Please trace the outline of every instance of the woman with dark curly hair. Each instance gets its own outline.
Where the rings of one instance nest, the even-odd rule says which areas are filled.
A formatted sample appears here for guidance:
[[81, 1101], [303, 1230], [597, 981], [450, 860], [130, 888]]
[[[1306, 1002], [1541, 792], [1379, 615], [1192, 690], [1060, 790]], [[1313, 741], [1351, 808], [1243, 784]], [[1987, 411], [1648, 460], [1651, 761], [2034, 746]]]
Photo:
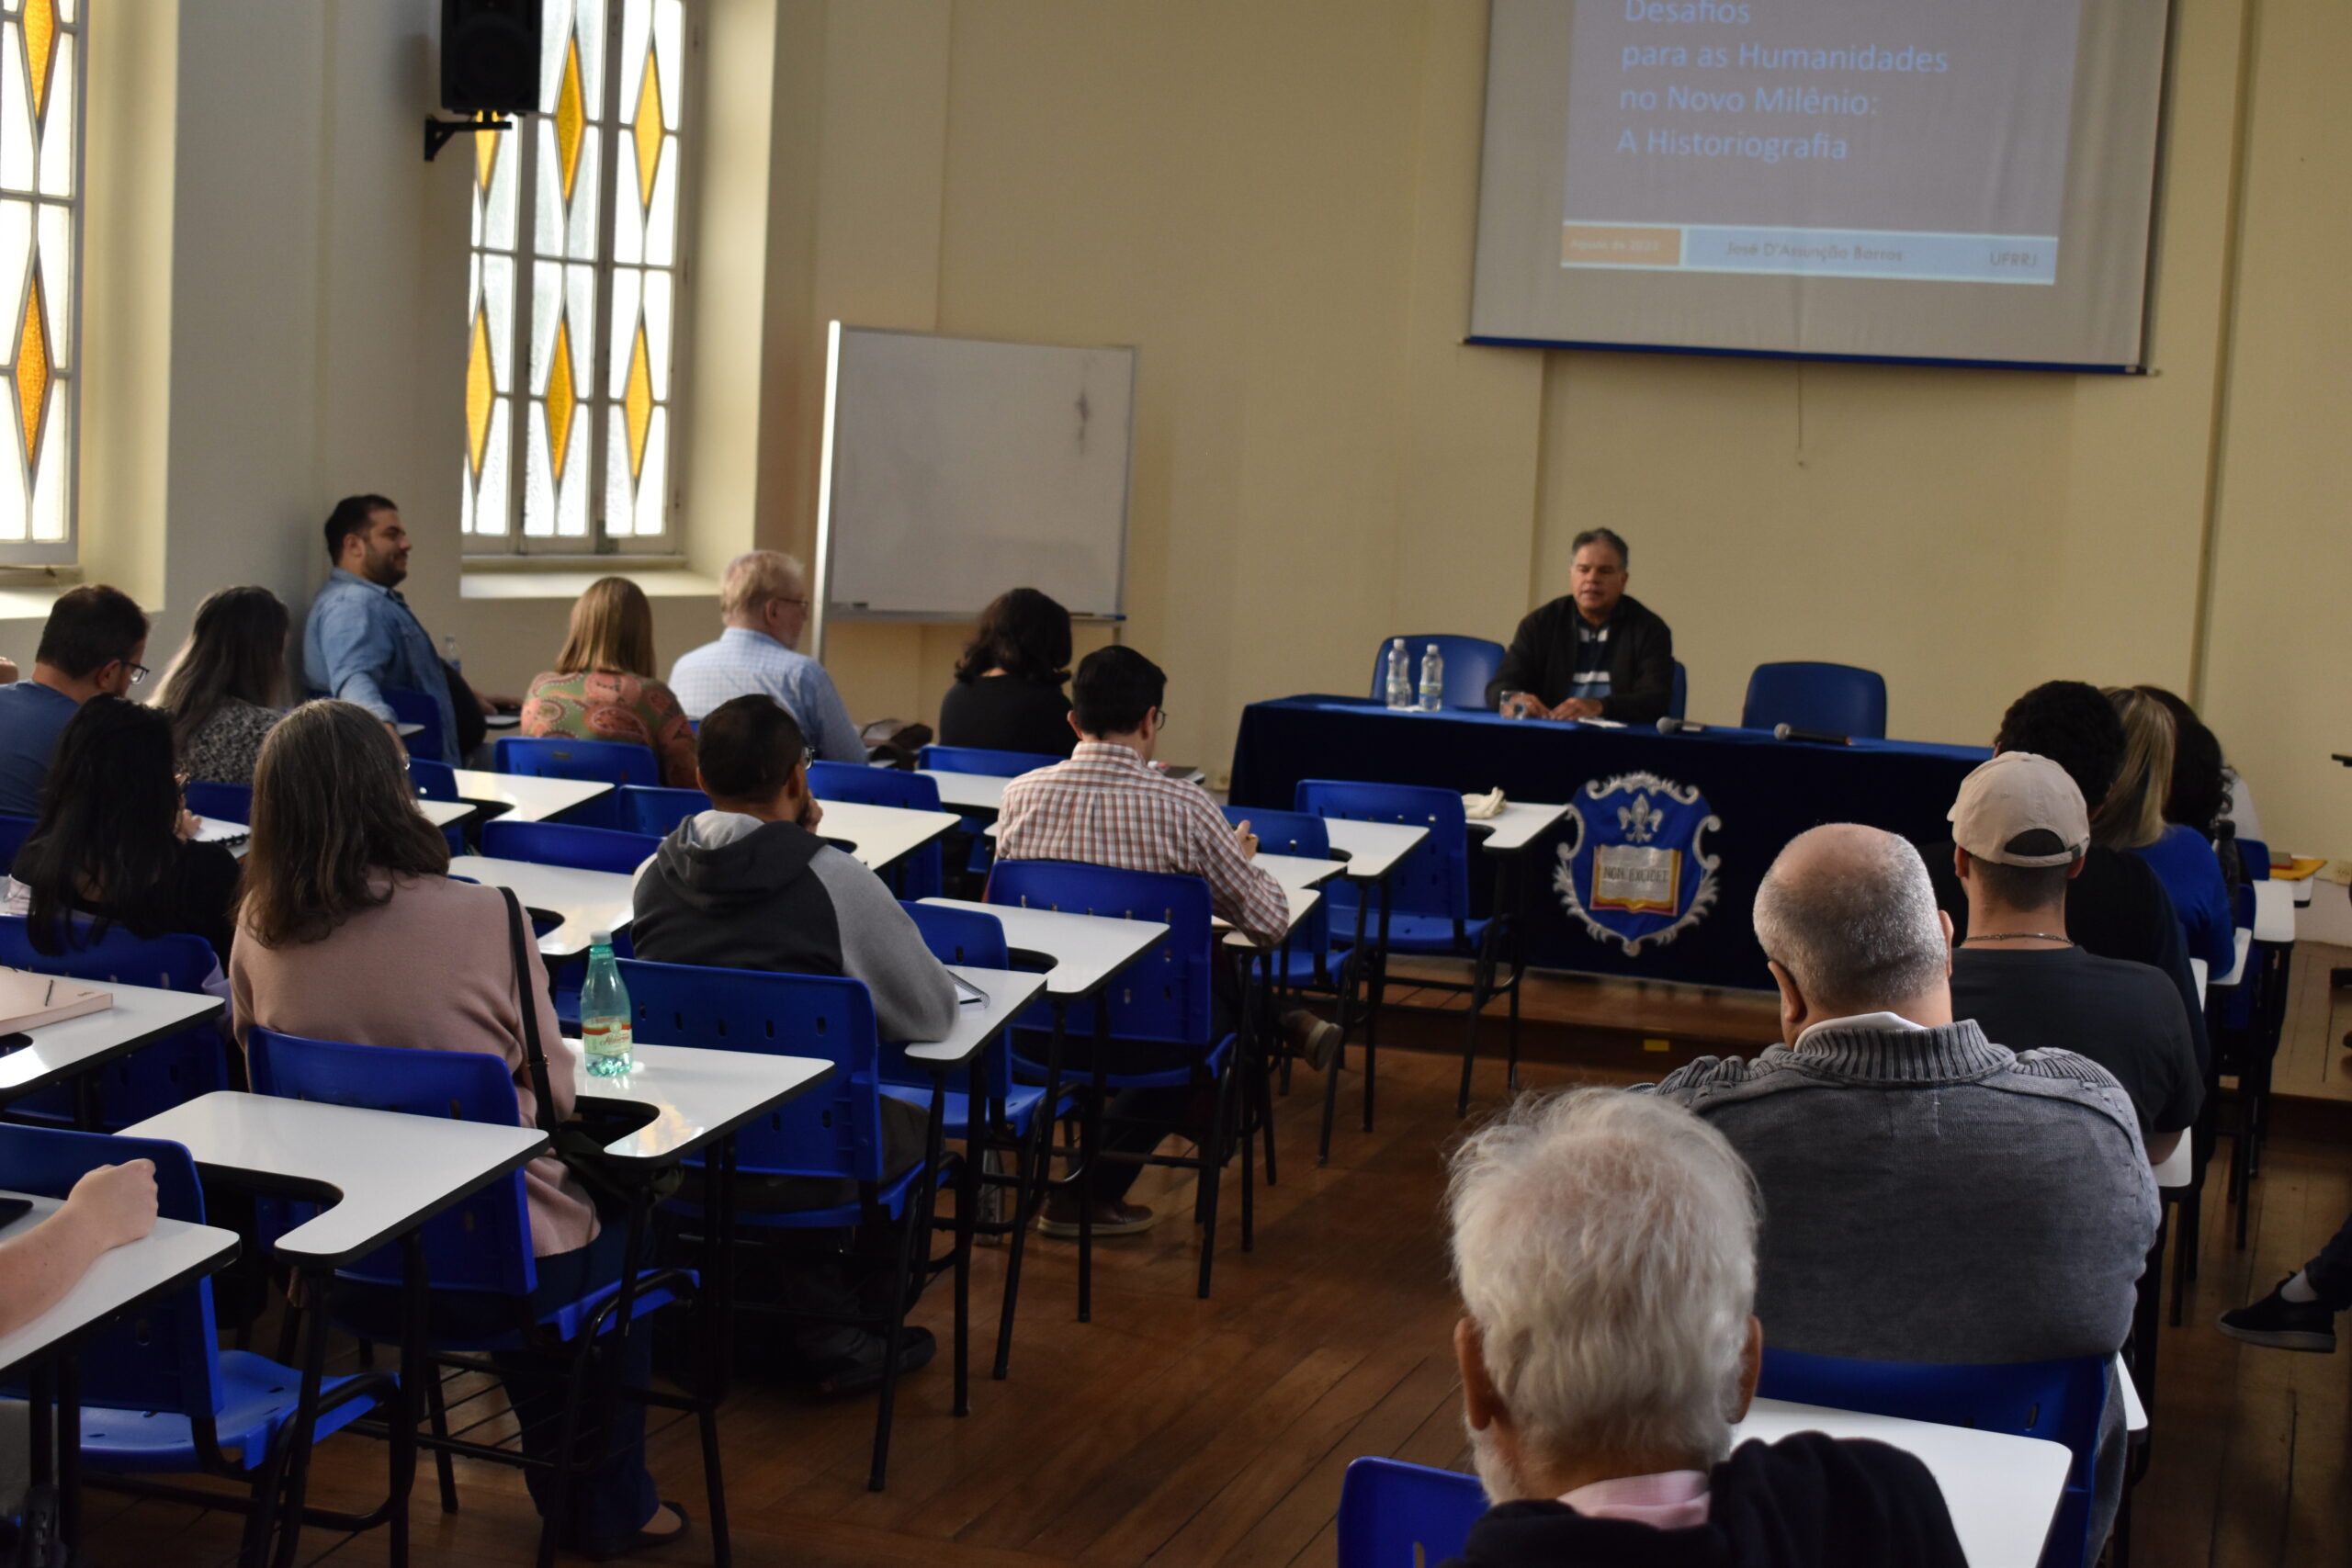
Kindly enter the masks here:
[[1061, 689], [1069, 678], [1073, 646], [1069, 612], [1051, 597], [1034, 588], [1021, 587], [1001, 595], [983, 611], [974, 637], [957, 663], [955, 682], [943, 700], [937, 736], [941, 744], [1065, 756], [1072, 752], [1077, 739], [1068, 721], [1071, 705]]

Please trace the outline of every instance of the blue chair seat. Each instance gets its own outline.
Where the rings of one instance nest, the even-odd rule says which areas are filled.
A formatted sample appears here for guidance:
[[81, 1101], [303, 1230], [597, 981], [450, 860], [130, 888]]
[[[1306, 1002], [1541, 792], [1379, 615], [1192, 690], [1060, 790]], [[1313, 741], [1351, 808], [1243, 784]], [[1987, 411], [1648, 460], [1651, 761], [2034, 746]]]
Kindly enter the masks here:
[[[1007, 1121], [1016, 1134], [1025, 1133], [1046, 1095], [1043, 1085], [1016, 1084], [1003, 1098]], [[969, 1140], [972, 1128], [970, 1097], [966, 1091], [950, 1089], [946, 1094], [944, 1113], [944, 1137], [948, 1140]], [[879, 1086], [881, 1094], [927, 1112], [931, 1102], [931, 1090], [918, 1086], [886, 1082]], [[1072, 1102], [1069, 1095], [1062, 1096], [1062, 1109], [1067, 1109]]]
[[[739, 1203], [735, 1218], [738, 1226], [769, 1229], [816, 1229], [844, 1228], [857, 1225], [865, 1218], [866, 1211], [859, 1201], [819, 1209], [763, 1210]], [[920, 1158], [896, 1179], [878, 1185], [875, 1204], [894, 1220], [903, 1215], [909, 1195], [923, 1174], [923, 1163]], [[663, 1203], [664, 1212], [696, 1220], [704, 1213], [703, 1204], [689, 1199], [673, 1198]], [[941, 1164], [941, 1188], [949, 1186], [956, 1156], [950, 1153]]]
[[[236, 1455], [248, 1472], [259, 1466], [278, 1432], [295, 1414], [300, 1393], [301, 1374], [254, 1352], [232, 1350], [220, 1352], [218, 1362], [221, 1404], [215, 1419], [220, 1450]], [[82, 1417], [82, 1452], [91, 1468], [110, 1473], [187, 1472], [202, 1468], [190, 1417], [184, 1413], [163, 1410], [107, 1409], [85, 1406]], [[353, 1399], [322, 1411], [316, 1432], [323, 1439], [372, 1410], [372, 1400]], [[322, 1382], [322, 1405], [353, 1378], [328, 1378]]]
[[[1151, 1072], [1136, 1074], [1106, 1073], [1104, 1082], [1109, 1089], [1183, 1088], [1194, 1081], [1196, 1071], [1206, 1073], [1213, 1079], [1222, 1073], [1227, 1051], [1234, 1045], [1237, 1036], [1228, 1034], [1208, 1052], [1197, 1069], [1192, 1063]], [[1046, 1071], [1046, 1065], [1015, 1055], [1015, 1071], [1020, 1075], [1042, 1077]], [[1062, 1077], [1065, 1084], [1091, 1082], [1091, 1070], [1065, 1065]]]
[[[616, 1280], [596, 1289], [539, 1318], [537, 1326], [552, 1330], [569, 1343], [581, 1333], [592, 1314], [620, 1292], [620, 1281]], [[434, 1337], [437, 1348], [479, 1353], [525, 1349], [529, 1338], [518, 1330], [474, 1341], [441, 1334]], [[640, 1289], [632, 1304], [632, 1314], [640, 1318], [680, 1299], [676, 1292], [666, 1285], [645, 1289], [642, 1283], [662, 1271], [649, 1269], [639, 1272]], [[612, 1332], [617, 1325], [616, 1314], [601, 1325], [600, 1335]], [[698, 1282], [698, 1275], [690, 1269], [687, 1276]]]
[[[1461, 922], [1462, 942], [1457, 944], [1454, 921], [1449, 916], [1419, 914], [1400, 910], [1390, 914], [1387, 946], [1391, 952], [1430, 954], [1464, 955], [1476, 950], [1490, 919], [1487, 918], [1471, 918]], [[1377, 919], [1367, 934], [1368, 940], [1377, 940]], [[1352, 932], [1334, 939], [1344, 942], [1352, 940]]]

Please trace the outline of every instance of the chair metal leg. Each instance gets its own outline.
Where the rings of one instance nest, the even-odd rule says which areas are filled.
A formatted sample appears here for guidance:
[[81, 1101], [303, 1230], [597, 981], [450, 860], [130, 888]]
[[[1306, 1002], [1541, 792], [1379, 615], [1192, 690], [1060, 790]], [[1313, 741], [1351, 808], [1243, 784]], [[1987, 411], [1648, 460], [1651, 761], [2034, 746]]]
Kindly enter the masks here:
[[1052, 1134], [1058, 1119], [1055, 1112], [1060, 1098], [1060, 1072], [1067, 1021], [1067, 1004], [1057, 999], [1052, 1003], [1053, 1021], [1049, 1043], [1046, 1093], [1033, 1117], [1027, 1148], [1023, 1153], [1022, 1179], [1014, 1193], [1013, 1218], [992, 1376], [1001, 1381], [1008, 1377], [1012, 1331], [1028, 1233], [1051, 1185]]
[[911, 1292], [918, 1256], [915, 1240], [925, 1210], [911, 1190], [902, 1200], [899, 1255], [890, 1316], [885, 1338], [885, 1365], [877, 1412], [868, 1485], [869, 1491], [879, 1492], [885, 1489], [888, 1456], [894, 1416], [908, 1297]]
[[1197, 1293], [1200, 1300], [1210, 1297], [1222, 1168], [1226, 1142], [1234, 1064], [1230, 1061], [1216, 1094], [1209, 1139], [1202, 1147], [1203, 1159], [1199, 1181], [1199, 1223], [1203, 1228], [1202, 1248]]
[[[438, 1369], [428, 1364], [424, 1370], [425, 1392], [430, 1427], [435, 1439], [446, 1441], [449, 1436], [445, 1393]], [[446, 1449], [436, 1447], [434, 1454], [442, 1511], [446, 1514], [456, 1514], [458, 1510], [452, 1457]]]

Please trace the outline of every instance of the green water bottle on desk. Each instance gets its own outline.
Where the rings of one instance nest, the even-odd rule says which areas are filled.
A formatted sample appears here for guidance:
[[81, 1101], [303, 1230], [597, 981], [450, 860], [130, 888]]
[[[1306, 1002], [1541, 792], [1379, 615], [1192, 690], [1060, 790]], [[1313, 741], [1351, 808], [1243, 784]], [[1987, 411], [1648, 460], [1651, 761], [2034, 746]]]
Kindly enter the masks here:
[[592, 1077], [625, 1076], [631, 1070], [633, 1056], [633, 1012], [627, 987], [618, 975], [609, 931], [593, 931], [588, 966], [580, 999], [580, 1017], [587, 1069]]

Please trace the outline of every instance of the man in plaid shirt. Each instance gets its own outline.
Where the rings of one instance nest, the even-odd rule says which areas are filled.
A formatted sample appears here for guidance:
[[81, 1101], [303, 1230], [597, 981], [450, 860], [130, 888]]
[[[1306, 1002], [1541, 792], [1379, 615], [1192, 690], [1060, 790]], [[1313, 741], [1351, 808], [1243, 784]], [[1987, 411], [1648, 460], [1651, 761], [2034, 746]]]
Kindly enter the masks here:
[[[1274, 876], [1251, 863], [1259, 843], [1246, 822], [1233, 827], [1204, 790], [1154, 768], [1151, 760], [1162, 725], [1165, 673], [1135, 649], [1117, 646], [1098, 649], [1080, 663], [1072, 682], [1070, 724], [1080, 739], [1069, 761], [1023, 775], [1006, 785], [999, 819], [997, 858], [1084, 863], [1133, 871], [1198, 876], [1207, 883], [1215, 913], [1262, 946], [1282, 942], [1289, 929], [1288, 899]], [[1189, 1100], [1185, 1090], [1123, 1090], [1111, 1104], [1104, 1149], [1147, 1155], [1157, 1146], [1165, 1124], [1181, 1119]], [[1108, 1161], [1097, 1173], [1096, 1235], [1138, 1233], [1154, 1223], [1149, 1209], [1122, 1201], [1141, 1166]], [[1337, 1026], [1300, 1008], [1284, 1014], [1282, 1030], [1295, 1049], [1318, 1070], [1326, 1066], [1340, 1035]], [[1140, 1043], [1120, 1043], [1112, 1072], [1160, 1070], [1190, 1056]], [[1057, 1192], [1040, 1227], [1049, 1235], [1077, 1234], [1075, 1208]], [[1218, 1039], [1230, 1031], [1238, 1013], [1219, 969], [1214, 998]]]

